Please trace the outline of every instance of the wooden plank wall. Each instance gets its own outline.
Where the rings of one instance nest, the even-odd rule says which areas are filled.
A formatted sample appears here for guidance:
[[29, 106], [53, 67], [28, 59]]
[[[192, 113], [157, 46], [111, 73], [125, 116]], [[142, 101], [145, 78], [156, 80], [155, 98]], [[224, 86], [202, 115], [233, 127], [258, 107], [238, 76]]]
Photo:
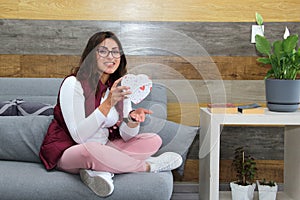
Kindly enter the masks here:
[[[242, 1], [232, 0], [224, 1], [218, 0], [213, 2], [208, 0], [168, 1], [149, 0], [141, 1], [127, 0], [103, 1], [91, 0], [82, 1], [78, 0], [67, 1], [55, 0], [51, 1], [41, 0], [14, 0], [8, 1], [0, 0], [0, 77], [63, 77], [68, 74], [71, 68], [77, 65], [81, 53], [89, 37], [97, 31], [110, 30], [118, 35], [124, 47], [128, 60], [129, 71], [135, 73], [146, 73], [156, 81], [165, 84], [169, 89], [168, 119], [176, 122], [194, 126], [199, 125], [199, 106], [204, 106], [209, 102], [220, 99], [218, 94], [229, 101], [237, 104], [255, 102], [265, 105], [263, 76], [268, 69], [256, 63], [257, 53], [250, 41], [251, 25], [255, 23], [255, 12], [261, 13], [265, 20], [265, 35], [273, 41], [281, 37], [286, 25], [292, 33], [300, 33], [300, 2], [293, 0], [266, 0], [262, 2], [257, 0], [248, 0]], [[270, 170], [270, 177], [274, 177], [278, 182], [283, 182], [283, 127], [225, 127], [222, 133], [221, 160], [221, 181], [227, 182], [234, 176], [229, 168], [232, 156], [233, 148], [241, 144], [245, 145], [261, 164], [262, 174]], [[184, 177], [176, 176], [176, 180], [189, 181], [198, 181], [198, 138], [196, 138], [189, 154]], [[249, 138], [253, 140], [245, 140], [245, 134]]]
[[147, 0], [142, 1], [128, 0], [103, 0], [100, 2], [97, 0], [85, 0], [87, 1], [75, 0], [69, 1], [53, 0], [49, 1], [45, 0], [13, 0], [7, 1], [1, 0], [1, 18], [20, 19], [39, 19], [60, 20], [64, 19], [69, 20], [102, 20], [125, 21], [201, 21], [224, 22], [245, 22], [254, 21], [253, 14], [256, 11], [263, 13], [266, 21], [276, 21], [280, 22], [293, 21], [291, 22], [300, 21], [300, 17], [298, 14], [300, 6], [298, 1], [292, 0], [266, 0], [262, 1], [254, 0], [246, 0], [242, 1], [236, 0], [216, 0], [212, 1], [208, 0], [191, 0], [183, 1], [177, 0], [173, 1]]

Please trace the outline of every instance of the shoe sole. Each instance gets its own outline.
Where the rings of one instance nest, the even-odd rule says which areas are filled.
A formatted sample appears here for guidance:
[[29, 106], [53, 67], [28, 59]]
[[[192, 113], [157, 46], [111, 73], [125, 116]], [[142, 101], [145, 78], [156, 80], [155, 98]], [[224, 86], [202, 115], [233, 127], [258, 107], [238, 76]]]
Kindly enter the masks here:
[[109, 196], [112, 192], [112, 188], [108, 182], [104, 179], [102, 177], [98, 176], [91, 177], [86, 170], [81, 170], [80, 173], [81, 180], [82, 180], [84, 184], [85, 184], [95, 193], [99, 196], [101, 197], [105, 197]]

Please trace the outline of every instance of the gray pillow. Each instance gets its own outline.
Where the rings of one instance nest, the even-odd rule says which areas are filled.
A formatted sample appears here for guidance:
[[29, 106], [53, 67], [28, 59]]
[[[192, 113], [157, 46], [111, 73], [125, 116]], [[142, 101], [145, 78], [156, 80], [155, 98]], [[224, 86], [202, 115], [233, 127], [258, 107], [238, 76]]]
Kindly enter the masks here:
[[148, 109], [153, 111], [153, 116], [164, 119], [168, 118], [167, 117], [167, 98], [166, 89], [164, 86], [157, 83], [154, 83], [152, 89], [152, 90], [148, 96], [141, 102], [135, 105], [134, 103], [133, 105], [133, 109], [139, 108], [143, 108]]
[[40, 162], [39, 155], [39, 151], [43, 140], [53, 116], [25, 116], [27, 117], [19, 116], [7, 116], [3, 117], [0, 117], [0, 159], [7, 160], [23, 161], [34, 162]]
[[17, 107], [16, 100], [9, 100], [11, 101], [6, 101], [0, 102], [0, 116], [16, 116], [18, 114], [17, 109]]
[[162, 146], [159, 150], [154, 156], [157, 156], [163, 153], [168, 151], [175, 152], [181, 155], [183, 159], [183, 163], [177, 170], [180, 175], [183, 175], [184, 166], [186, 159], [187, 153], [193, 141], [199, 130], [199, 127], [195, 127], [182, 125], [177, 123], [162, 119], [149, 115], [146, 119], [145, 122], [141, 123], [140, 133], [157, 133], [162, 139]]
[[22, 116], [33, 115], [47, 115], [45, 116], [53, 115], [54, 107], [54, 105], [47, 104], [38, 102], [33, 102], [21, 101], [21, 102], [17, 104], [18, 111], [18, 115]]

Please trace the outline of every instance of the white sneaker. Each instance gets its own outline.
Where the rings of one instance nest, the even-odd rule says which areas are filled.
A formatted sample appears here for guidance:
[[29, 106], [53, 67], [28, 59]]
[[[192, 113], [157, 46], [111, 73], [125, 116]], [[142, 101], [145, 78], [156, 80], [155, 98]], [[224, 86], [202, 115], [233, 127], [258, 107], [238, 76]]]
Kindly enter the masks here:
[[113, 192], [114, 188], [112, 177], [114, 176], [114, 174], [107, 172], [96, 171], [84, 169], [81, 169], [80, 172], [80, 176], [83, 183], [87, 185], [92, 191], [98, 195], [98, 196], [103, 197], [109, 196]]
[[156, 157], [151, 157], [146, 160], [146, 162], [150, 164], [150, 172], [154, 172], [167, 171], [172, 170], [177, 168], [181, 165], [183, 161], [181, 156], [179, 154], [172, 152], [166, 152]]

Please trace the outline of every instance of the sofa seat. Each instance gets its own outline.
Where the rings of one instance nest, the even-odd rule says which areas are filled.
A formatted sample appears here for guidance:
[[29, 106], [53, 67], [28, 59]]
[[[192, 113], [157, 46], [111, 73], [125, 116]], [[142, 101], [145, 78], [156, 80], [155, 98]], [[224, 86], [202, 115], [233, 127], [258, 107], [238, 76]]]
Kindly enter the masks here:
[[[57, 200], [61, 199], [84, 200], [88, 200], [98, 199], [100, 198], [81, 182], [79, 176], [59, 171], [54, 171], [46, 172], [44, 166], [38, 163], [11, 161], [6, 161], [0, 160], [0, 172], [1, 176], [0, 181], [0, 188], [1, 200], [13, 200], [17, 199], [28, 200]], [[169, 199], [172, 192], [173, 185], [173, 178], [172, 174], [169, 170], [168, 172], [154, 173], [145, 173], [116, 174], [113, 179], [115, 186], [114, 194], [104, 199], [110, 200], [113, 199], [131, 200], [154, 199], [152, 200]]]

